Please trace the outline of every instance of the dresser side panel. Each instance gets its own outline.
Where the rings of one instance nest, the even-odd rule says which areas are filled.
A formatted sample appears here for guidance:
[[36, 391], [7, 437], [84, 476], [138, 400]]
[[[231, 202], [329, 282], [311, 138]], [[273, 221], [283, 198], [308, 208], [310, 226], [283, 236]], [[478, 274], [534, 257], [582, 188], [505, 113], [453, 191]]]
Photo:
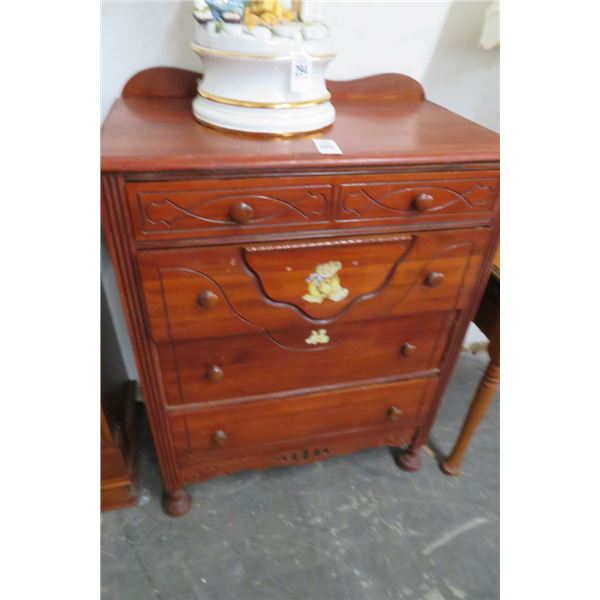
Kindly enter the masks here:
[[102, 174], [101, 193], [102, 222], [116, 275], [121, 299], [140, 377], [144, 399], [164, 482], [167, 489], [174, 490], [182, 486], [175, 457], [170, 427], [162, 399], [161, 384], [159, 380], [159, 371], [156, 367], [154, 353], [146, 333], [145, 313], [139, 284], [133, 238], [125, 207], [125, 191], [122, 177], [112, 174]]

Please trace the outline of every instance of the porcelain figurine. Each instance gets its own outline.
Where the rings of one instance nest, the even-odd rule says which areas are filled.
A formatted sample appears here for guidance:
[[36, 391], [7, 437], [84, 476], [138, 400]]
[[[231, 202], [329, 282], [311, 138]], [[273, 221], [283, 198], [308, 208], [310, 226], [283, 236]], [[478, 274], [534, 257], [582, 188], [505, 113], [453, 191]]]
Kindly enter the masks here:
[[248, 3], [244, 0], [205, 0], [205, 2], [209, 7], [214, 18], [223, 22], [236, 23], [241, 23], [245, 6]]
[[320, 16], [313, 2], [307, 3], [300, 0], [199, 0], [194, 3], [193, 15], [196, 22], [196, 32], [193, 48], [202, 60], [204, 72], [193, 107], [194, 115], [203, 123], [222, 128], [248, 132], [287, 135], [319, 130], [331, 124], [336, 117], [325, 82], [326, 68], [335, 55], [330, 43], [329, 29]]
[[205, 25], [214, 20], [214, 16], [210, 8], [205, 0], [196, 0], [193, 4], [193, 15], [196, 21], [201, 25]]

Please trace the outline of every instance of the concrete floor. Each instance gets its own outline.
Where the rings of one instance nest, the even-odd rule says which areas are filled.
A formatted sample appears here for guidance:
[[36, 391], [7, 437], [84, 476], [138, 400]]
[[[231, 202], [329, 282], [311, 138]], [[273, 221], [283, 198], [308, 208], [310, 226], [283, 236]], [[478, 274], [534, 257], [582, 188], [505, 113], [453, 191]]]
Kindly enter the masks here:
[[[160, 509], [160, 481], [149, 438], [143, 439], [140, 463], [140, 507], [102, 514], [102, 599], [107, 600], [271, 600], [382, 600], [387, 598], [417, 600], [491, 600], [499, 598], [499, 402], [495, 403], [482, 425], [465, 460], [463, 477], [444, 477], [432, 456], [422, 452], [423, 468], [412, 475], [396, 468], [388, 449], [374, 449], [312, 465], [237, 474], [188, 487], [194, 498], [194, 507], [184, 519], [170, 519]], [[462, 355], [434, 429], [430, 445], [446, 453], [451, 449], [470, 400], [486, 365], [486, 357]]]

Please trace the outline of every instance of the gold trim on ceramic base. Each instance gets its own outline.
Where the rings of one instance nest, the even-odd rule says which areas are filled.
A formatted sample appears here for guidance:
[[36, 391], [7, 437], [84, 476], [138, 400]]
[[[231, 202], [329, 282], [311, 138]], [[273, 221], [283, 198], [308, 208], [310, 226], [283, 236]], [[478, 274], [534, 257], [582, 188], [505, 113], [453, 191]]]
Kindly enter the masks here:
[[[291, 60], [292, 56], [288, 54], [284, 55], [278, 55], [274, 56], [246, 53], [214, 49], [198, 45], [192, 42], [191, 47], [198, 55], [207, 54], [218, 56], [248, 59], [255, 59], [276, 61]], [[335, 53], [330, 54], [316, 55], [308, 55], [314, 60], [328, 60], [336, 57]]]
[[335, 119], [335, 110], [330, 102], [304, 107], [296, 107], [278, 110], [271, 108], [263, 108], [236, 106], [214, 102], [201, 96], [197, 95], [192, 103], [192, 110], [195, 117], [198, 121], [209, 126], [229, 131], [242, 132], [254, 135], [268, 135], [272, 137], [287, 137], [305, 135], [319, 131], [331, 125]]
[[331, 101], [331, 93], [325, 96], [317, 99], [312, 100], [294, 101], [290, 102], [274, 103], [247, 101], [240, 100], [222, 97], [211, 93], [204, 90], [198, 89], [198, 95], [208, 100], [222, 104], [250, 108], [265, 108], [276, 109], [295, 108], [319, 105]]
[[199, 124], [214, 130], [224, 132], [240, 135], [255, 136], [263, 138], [291, 138], [315, 134], [323, 131], [333, 124], [330, 124], [320, 128], [307, 131], [295, 132], [290, 133], [286, 132], [275, 132], [271, 133], [263, 132], [255, 132], [232, 129], [215, 125], [204, 120], [195, 115], [194, 116]]

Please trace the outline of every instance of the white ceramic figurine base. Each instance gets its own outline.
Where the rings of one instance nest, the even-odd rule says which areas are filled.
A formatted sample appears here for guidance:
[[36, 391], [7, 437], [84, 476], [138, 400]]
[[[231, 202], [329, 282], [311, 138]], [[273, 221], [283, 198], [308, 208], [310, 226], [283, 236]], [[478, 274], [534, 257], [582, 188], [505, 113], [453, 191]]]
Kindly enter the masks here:
[[253, 133], [258, 133], [276, 135], [294, 135], [316, 131], [328, 126], [335, 121], [335, 110], [332, 104], [328, 102], [311, 106], [278, 109], [272, 108], [252, 108], [222, 104], [197, 96], [193, 102], [193, 112], [196, 118], [202, 123], [224, 129]]
[[192, 47], [202, 60], [203, 74], [193, 106], [193, 114], [201, 123], [228, 130], [277, 135], [294, 135], [317, 131], [331, 125], [335, 119], [335, 110], [330, 101], [330, 94], [326, 86], [325, 71], [335, 55], [329, 41], [329, 31], [302, 2], [278, 0], [261, 1], [253, 0], [197, 0], [194, 4], [197, 23], [195, 39]]

